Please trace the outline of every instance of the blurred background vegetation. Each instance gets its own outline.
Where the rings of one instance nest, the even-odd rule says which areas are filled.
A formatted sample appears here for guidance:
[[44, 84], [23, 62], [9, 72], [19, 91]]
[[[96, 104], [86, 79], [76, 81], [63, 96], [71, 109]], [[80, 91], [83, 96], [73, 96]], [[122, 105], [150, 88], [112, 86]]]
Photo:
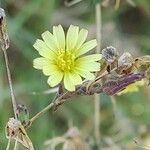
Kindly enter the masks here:
[[[7, 14], [7, 20], [11, 45], [8, 51], [10, 65], [17, 102], [26, 105], [29, 110], [31, 116], [32, 116], [50, 103], [54, 96], [54, 94], [44, 92], [50, 89], [46, 82], [46, 78], [40, 71], [33, 69], [32, 62], [38, 55], [36, 51], [32, 46], [36, 39], [40, 37], [41, 33], [47, 30], [52, 30], [52, 26], [55, 25], [61, 24], [66, 28], [71, 24], [83, 27], [89, 30], [89, 38], [96, 38], [95, 10], [94, 1], [84, 0], [73, 6], [67, 8], [64, 4], [64, 0], [1, 0], [0, 7], [4, 8]], [[150, 90], [148, 87], [144, 87], [138, 92], [115, 97], [116, 101], [116, 104], [114, 108], [114, 102], [107, 95], [100, 95], [101, 99], [101, 110], [100, 115], [101, 124], [100, 128], [101, 140], [101, 150], [138, 150], [142, 149], [137, 145], [146, 145], [150, 147]], [[111, 0], [110, 4], [106, 7], [102, 7], [102, 48], [112, 45], [118, 49], [121, 55], [125, 51], [132, 53], [135, 57], [141, 55], [150, 54], [150, 0], [134, 0], [136, 7], [131, 6], [128, 0], [121, 0], [120, 7], [116, 10], [114, 9], [115, 1]], [[45, 141], [52, 138], [63, 135], [68, 130], [70, 126], [76, 126], [80, 131], [87, 141], [92, 143], [93, 135], [94, 106], [93, 101], [93, 97], [75, 97], [60, 108], [57, 112], [53, 113], [49, 112], [37, 120], [27, 132], [37, 150], [43, 150]], [[0, 52], [0, 134], [0, 150], [5, 149], [7, 142], [4, 129], [9, 117], [12, 117], [12, 107], [8, 85], [5, 66], [2, 52]], [[96, 149], [93, 143], [90, 149]], [[133, 142], [136, 137], [138, 144]]]

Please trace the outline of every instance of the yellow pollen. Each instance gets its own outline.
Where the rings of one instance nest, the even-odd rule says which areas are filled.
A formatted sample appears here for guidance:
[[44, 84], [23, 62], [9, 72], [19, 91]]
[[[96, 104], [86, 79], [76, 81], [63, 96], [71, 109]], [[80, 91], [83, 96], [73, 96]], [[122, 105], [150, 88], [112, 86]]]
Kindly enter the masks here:
[[59, 50], [57, 54], [57, 60], [56, 58], [55, 63], [60, 70], [64, 72], [71, 71], [73, 68], [74, 70], [75, 58], [74, 54], [71, 53], [71, 52], [63, 50]]

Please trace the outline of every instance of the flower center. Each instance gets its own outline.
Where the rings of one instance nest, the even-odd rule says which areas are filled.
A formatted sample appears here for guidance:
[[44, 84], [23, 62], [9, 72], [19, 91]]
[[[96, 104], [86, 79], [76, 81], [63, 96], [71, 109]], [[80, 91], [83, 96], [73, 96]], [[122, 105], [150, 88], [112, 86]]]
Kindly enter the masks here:
[[71, 71], [74, 67], [75, 62], [75, 58], [74, 54], [71, 53], [71, 52], [63, 50], [59, 50], [57, 54], [57, 60], [56, 58], [55, 62], [57, 66], [61, 71], [66, 72]]

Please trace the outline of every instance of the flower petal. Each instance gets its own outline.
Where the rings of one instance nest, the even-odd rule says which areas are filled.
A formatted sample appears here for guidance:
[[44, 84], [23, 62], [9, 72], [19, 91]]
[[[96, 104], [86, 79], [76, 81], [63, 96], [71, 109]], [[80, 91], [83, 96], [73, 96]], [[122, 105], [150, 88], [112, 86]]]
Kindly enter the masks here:
[[43, 69], [43, 67], [49, 65], [50, 61], [50, 60], [47, 59], [42, 57], [40, 57], [33, 60], [33, 67], [37, 69]]
[[70, 26], [67, 33], [66, 40], [66, 44], [67, 50], [73, 50], [76, 44], [78, 39], [79, 27], [71, 25]]
[[86, 56], [76, 59], [78, 60], [76, 61], [83, 62], [87, 63], [101, 60], [102, 56], [102, 54], [94, 54]]
[[55, 74], [57, 72], [58, 72], [57, 66], [53, 64], [49, 64], [49, 65], [43, 67], [43, 74], [47, 76], [49, 76]]
[[79, 48], [76, 52], [76, 57], [80, 56], [86, 53], [95, 47], [96, 47], [97, 43], [97, 41], [96, 40], [92, 40], [90, 41], [89, 41], [85, 43], [80, 47], [82, 48]]
[[63, 77], [63, 73], [59, 72], [56, 72], [56, 73], [52, 75], [48, 78], [47, 83], [52, 87], [53, 87], [60, 83]]
[[75, 73], [71, 73], [70, 72], [69, 77], [71, 81], [74, 85], [78, 85], [82, 84], [82, 80], [80, 76], [81, 75], [79, 75]]
[[69, 73], [65, 73], [64, 78], [64, 83], [65, 89], [67, 89], [69, 91], [75, 91], [75, 86], [72, 82], [70, 78], [70, 77]]
[[53, 35], [48, 31], [44, 31], [46, 32], [42, 33], [42, 35], [41, 35], [44, 41], [49, 48], [54, 51], [57, 50], [58, 50], [57, 44], [55, 39]]
[[61, 49], [65, 50], [65, 34], [63, 29], [61, 25], [57, 25], [59, 26], [54, 26], [53, 29], [53, 34], [56, 39], [58, 47]]
[[81, 46], [85, 41], [87, 37], [88, 33], [89, 32], [85, 29], [81, 29], [79, 33], [78, 39], [76, 45], [76, 49], [79, 49]]
[[45, 43], [45, 42], [39, 39], [37, 39], [33, 46], [39, 53], [40, 55], [51, 60], [54, 58], [55, 53], [49, 49], [49, 48]]
[[86, 62], [80, 62], [80, 64], [78, 64], [77, 68], [87, 71], [92, 72], [99, 71], [100, 69], [100, 63], [96, 62], [84, 63]]
[[94, 74], [93, 74], [88, 71], [83, 70], [78, 68], [76, 68], [76, 73], [80, 75], [84, 78], [88, 80], [94, 80], [95, 78]]

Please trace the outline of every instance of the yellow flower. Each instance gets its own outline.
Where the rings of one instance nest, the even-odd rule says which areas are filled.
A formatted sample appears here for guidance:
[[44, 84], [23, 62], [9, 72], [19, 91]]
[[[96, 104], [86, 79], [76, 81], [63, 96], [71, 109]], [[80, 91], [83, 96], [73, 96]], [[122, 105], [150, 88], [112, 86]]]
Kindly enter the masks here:
[[120, 97], [120, 95], [131, 92], [137, 92], [139, 90], [139, 86], [143, 86], [144, 84], [144, 80], [139, 80], [141, 81], [136, 81], [136, 82], [129, 85], [123, 90], [116, 94], [119, 95]]
[[39, 69], [43, 71], [44, 75], [49, 76], [47, 81], [50, 86], [53, 87], [57, 85], [63, 81], [65, 89], [69, 91], [75, 91], [75, 86], [78, 85], [82, 84], [83, 77], [84, 78], [88, 80], [93, 80], [95, 77], [93, 73], [91, 72], [99, 71], [100, 69], [100, 63], [96, 62], [102, 58], [101, 54], [94, 54], [86, 56], [82, 56], [85, 54], [96, 46], [97, 44], [96, 40], [93, 40], [86, 42], [85, 41], [87, 37], [88, 31], [82, 28], [79, 32], [79, 27], [77, 26], [70, 25], [70, 26], [67, 32], [66, 37], [64, 31], [61, 25], [58, 25], [53, 27], [53, 33], [52, 35], [49, 31], [45, 31], [42, 35], [43, 40], [37, 39], [34, 45], [33, 44], [34, 47], [39, 53], [42, 57], [41, 57], [34, 59], [33, 64], [34, 64], [34, 68]]

